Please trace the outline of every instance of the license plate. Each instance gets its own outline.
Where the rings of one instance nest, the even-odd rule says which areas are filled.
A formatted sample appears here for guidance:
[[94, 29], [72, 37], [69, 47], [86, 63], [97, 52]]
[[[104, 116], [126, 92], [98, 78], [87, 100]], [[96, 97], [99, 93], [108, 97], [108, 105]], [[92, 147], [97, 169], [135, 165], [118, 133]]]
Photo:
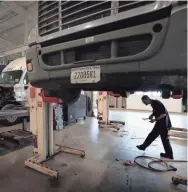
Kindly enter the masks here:
[[100, 66], [88, 66], [88, 67], [72, 68], [71, 71], [71, 83], [73, 84], [92, 83], [96, 83], [100, 81], [100, 75], [101, 71]]

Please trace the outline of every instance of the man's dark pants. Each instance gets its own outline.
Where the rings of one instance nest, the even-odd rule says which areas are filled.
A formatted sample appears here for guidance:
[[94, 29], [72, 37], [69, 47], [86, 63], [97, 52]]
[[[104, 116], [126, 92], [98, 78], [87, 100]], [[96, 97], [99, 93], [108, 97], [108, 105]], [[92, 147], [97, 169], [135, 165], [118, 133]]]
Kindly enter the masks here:
[[162, 123], [156, 123], [153, 129], [148, 136], [144, 142], [142, 146], [145, 148], [146, 148], [160, 135], [161, 137], [161, 141], [162, 139], [163, 146], [167, 155], [172, 156], [173, 156], [173, 152], [172, 149], [168, 136], [168, 130], [166, 126]]

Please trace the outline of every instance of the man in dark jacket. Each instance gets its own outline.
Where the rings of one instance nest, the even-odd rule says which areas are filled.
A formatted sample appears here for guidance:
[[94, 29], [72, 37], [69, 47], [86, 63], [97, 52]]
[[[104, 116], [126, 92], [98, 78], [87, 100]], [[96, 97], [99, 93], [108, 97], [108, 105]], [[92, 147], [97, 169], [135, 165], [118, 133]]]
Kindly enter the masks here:
[[[165, 107], [160, 101], [151, 99], [146, 95], [142, 97], [142, 102], [146, 105], [150, 104], [151, 105], [153, 109], [153, 113], [149, 116], [150, 122], [153, 123], [155, 122], [155, 125], [153, 129], [148, 136], [142, 145], [138, 145], [137, 148], [140, 150], [145, 150], [160, 134], [161, 138], [165, 152], [160, 154], [162, 158], [163, 157], [173, 159], [173, 153], [172, 149], [168, 136], [168, 130], [172, 127], [170, 119], [168, 112]], [[155, 117], [154, 119], [152, 118]]]

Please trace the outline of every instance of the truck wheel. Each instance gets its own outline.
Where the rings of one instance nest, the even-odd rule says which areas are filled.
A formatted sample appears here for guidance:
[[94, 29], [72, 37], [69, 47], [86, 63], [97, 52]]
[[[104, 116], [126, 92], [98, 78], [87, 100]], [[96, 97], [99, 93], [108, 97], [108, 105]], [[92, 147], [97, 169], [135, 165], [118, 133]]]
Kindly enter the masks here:
[[75, 89], [62, 89], [60, 93], [60, 97], [61, 99], [64, 103], [69, 105], [74, 103], [80, 98], [81, 90], [82, 89], [77, 89], [73, 88]]
[[180, 88], [174, 88], [172, 92], [172, 95], [182, 95], [183, 94], [183, 90]]
[[[5, 126], [11, 126], [16, 124], [21, 123], [21, 118], [17, 118], [16, 116], [11, 116], [13, 117], [9, 117], [5, 120], [1, 120], [0, 123], [1, 124]], [[2, 111], [10, 109], [12, 109], [17, 105], [12, 104], [8, 104], [4, 106], [1, 110]]]
[[182, 105], [184, 109], [183, 108], [183, 112], [187, 112], [187, 90], [185, 89], [184, 88], [183, 93]]
[[166, 89], [162, 90], [162, 98], [165, 99], [169, 99], [170, 97], [171, 91], [169, 89]]

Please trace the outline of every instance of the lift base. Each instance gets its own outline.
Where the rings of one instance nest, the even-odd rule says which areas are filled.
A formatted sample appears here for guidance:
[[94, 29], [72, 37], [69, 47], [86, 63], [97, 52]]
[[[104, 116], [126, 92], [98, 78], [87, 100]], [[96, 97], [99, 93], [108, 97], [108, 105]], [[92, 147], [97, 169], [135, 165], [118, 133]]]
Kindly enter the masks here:
[[33, 169], [40, 172], [50, 176], [54, 178], [58, 178], [58, 172], [55, 170], [54, 170], [46, 165], [41, 163], [43, 161], [39, 160], [41, 159], [40, 156], [36, 155], [32, 157], [31, 158], [26, 160], [25, 162], [25, 166]]
[[80, 156], [82, 158], [86, 157], [85, 156], [85, 151], [84, 150], [80, 150], [68, 147], [59, 145], [55, 145], [58, 146], [57, 152], [58, 151], [71, 154]]
[[41, 160], [41, 158], [38, 154], [33, 156], [25, 161], [25, 166], [33, 169], [42, 173], [50, 176], [54, 178], [58, 178], [58, 171], [53, 169], [43, 163], [47, 161], [50, 159], [61, 152], [70, 153], [68, 154], [78, 155], [83, 158], [85, 157], [85, 152], [84, 150], [80, 150], [64, 146], [59, 145], [55, 145], [58, 146], [53, 155], [44, 160]]

